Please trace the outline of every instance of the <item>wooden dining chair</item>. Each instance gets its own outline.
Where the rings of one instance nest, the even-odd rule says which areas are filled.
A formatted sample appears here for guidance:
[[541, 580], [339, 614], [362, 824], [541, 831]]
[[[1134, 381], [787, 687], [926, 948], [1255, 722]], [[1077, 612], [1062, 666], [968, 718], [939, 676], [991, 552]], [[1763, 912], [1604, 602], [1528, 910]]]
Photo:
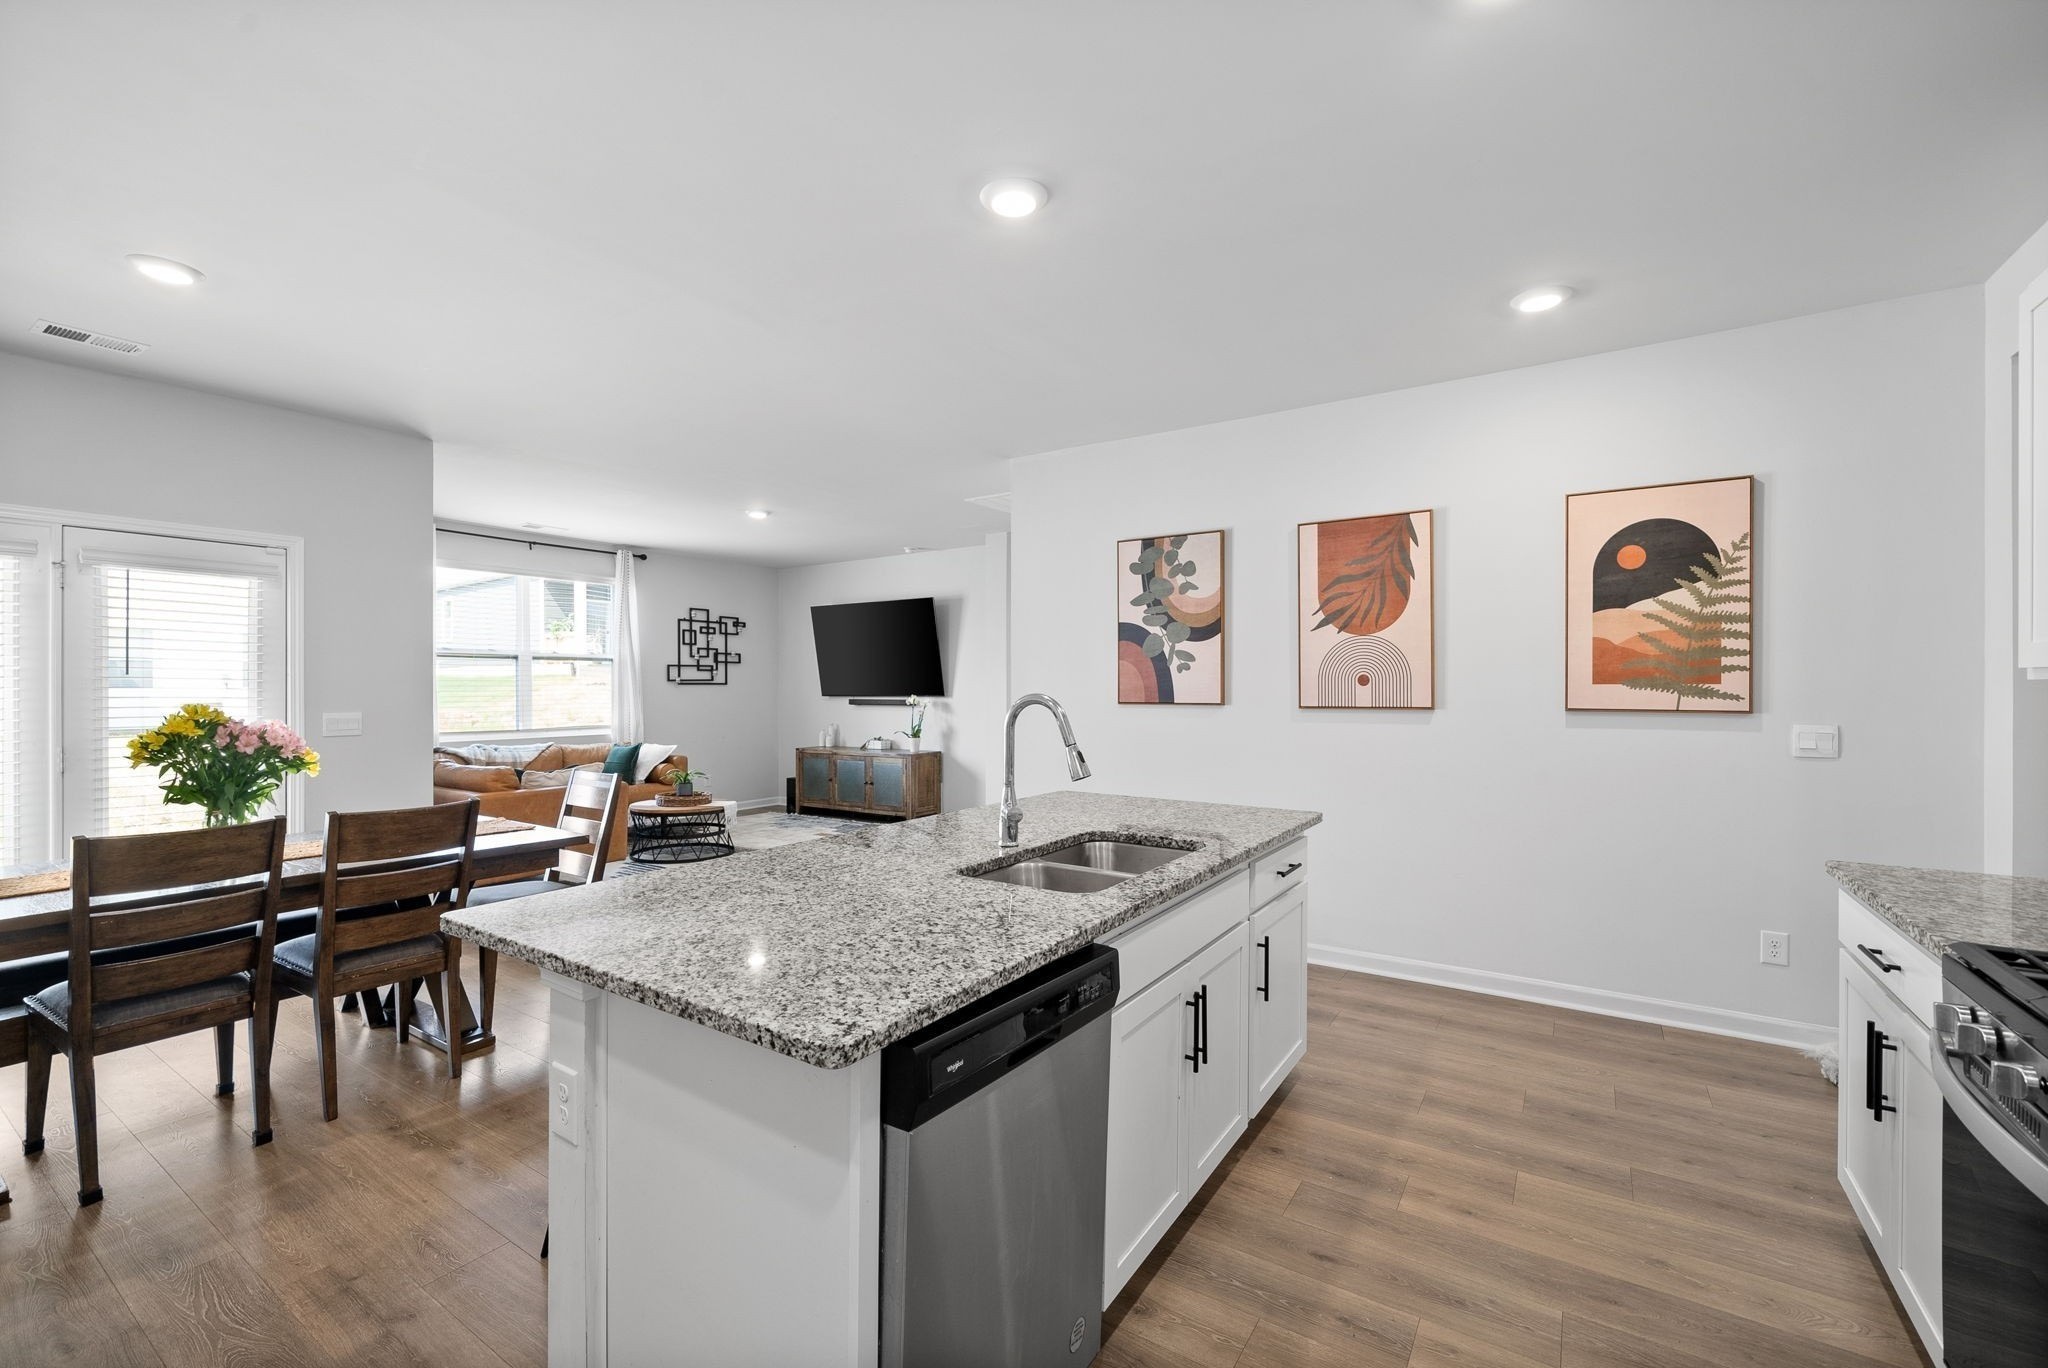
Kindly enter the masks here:
[[[580, 833], [587, 841], [559, 851], [556, 864], [538, 877], [480, 886], [472, 890], [467, 906], [474, 907], [600, 882], [606, 871], [613, 828], [617, 819], [621, 790], [618, 774], [577, 770], [566, 787], [561, 811], [554, 824], [559, 828]], [[488, 1033], [493, 1022], [498, 956], [494, 950], [479, 946], [480, 1026]]]
[[[295, 994], [312, 998], [325, 1120], [338, 1117], [337, 997], [425, 979], [445, 1034], [450, 1078], [459, 1077], [462, 1058], [460, 940], [440, 931], [441, 914], [462, 907], [472, 884], [478, 802], [472, 800], [406, 809], [328, 814], [323, 891], [316, 931], [278, 944], [273, 954], [275, 995], [269, 1008], [274, 1025], [278, 997]], [[398, 1039], [409, 1038], [410, 1000], [399, 994]]]
[[233, 1025], [249, 1019], [254, 1099], [253, 1144], [271, 1140], [269, 1072], [274, 1024], [271, 965], [284, 853], [284, 817], [233, 827], [74, 840], [68, 977], [24, 999], [30, 1026], [27, 1055], [26, 1154], [41, 1152], [52, 1053], [63, 1052], [70, 1061], [80, 1206], [100, 1201], [94, 1060], [99, 1055], [212, 1027], [216, 1037], [217, 1096], [233, 1092]]

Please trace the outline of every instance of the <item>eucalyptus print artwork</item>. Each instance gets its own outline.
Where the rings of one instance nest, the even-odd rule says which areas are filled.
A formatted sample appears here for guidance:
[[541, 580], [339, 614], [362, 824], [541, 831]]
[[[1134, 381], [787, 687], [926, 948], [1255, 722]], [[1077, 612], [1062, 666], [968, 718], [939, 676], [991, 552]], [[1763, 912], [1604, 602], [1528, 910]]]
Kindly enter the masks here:
[[1224, 702], [1224, 531], [1216, 530], [1124, 540], [1117, 545], [1118, 577], [1117, 698], [1120, 703], [1217, 704]]

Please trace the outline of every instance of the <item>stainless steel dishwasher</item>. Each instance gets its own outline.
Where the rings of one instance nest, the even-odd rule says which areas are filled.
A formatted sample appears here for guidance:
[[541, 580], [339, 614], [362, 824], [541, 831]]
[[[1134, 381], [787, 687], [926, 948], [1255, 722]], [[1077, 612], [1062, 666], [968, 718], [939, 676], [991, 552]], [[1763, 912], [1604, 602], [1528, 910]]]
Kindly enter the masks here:
[[884, 1139], [880, 1362], [884, 1368], [1042, 1368], [1088, 1365], [1100, 1347], [1110, 1013], [1118, 993], [1116, 950], [1092, 946], [1033, 973], [885, 1050], [882, 1062]]

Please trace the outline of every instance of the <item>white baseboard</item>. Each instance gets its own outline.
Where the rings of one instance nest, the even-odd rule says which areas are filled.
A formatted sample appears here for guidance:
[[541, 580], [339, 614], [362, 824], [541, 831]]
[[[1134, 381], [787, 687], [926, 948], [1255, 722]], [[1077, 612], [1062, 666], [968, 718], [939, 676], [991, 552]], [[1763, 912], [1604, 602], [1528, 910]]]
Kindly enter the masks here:
[[1309, 962], [1333, 968], [1431, 984], [1616, 1017], [1793, 1047], [1804, 1047], [1836, 1039], [1836, 1025], [1803, 1022], [1569, 984], [1324, 945], [1310, 945]]
[[769, 808], [780, 810], [786, 806], [786, 800], [782, 797], [768, 797], [745, 800], [738, 800], [739, 811], [743, 813]]

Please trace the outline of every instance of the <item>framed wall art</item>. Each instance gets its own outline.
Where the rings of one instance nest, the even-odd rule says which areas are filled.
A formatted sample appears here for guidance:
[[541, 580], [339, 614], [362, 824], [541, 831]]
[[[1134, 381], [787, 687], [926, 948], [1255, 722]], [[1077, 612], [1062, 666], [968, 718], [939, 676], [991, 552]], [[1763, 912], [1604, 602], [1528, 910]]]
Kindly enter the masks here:
[[1663, 711], [1749, 713], [1753, 706], [1753, 610], [1755, 549], [1752, 540], [1754, 478], [1746, 476], [1569, 495], [1566, 500], [1566, 707], [1571, 710]]
[[1222, 704], [1225, 700], [1224, 531], [1213, 530], [1119, 541], [1117, 545], [1117, 702], [1134, 704]]
[[1434, 655], [1433, 510], [1418, 511], [1298, 524], [1298, 705], [1303, 708], [1425, 709], [1434, 708]]

